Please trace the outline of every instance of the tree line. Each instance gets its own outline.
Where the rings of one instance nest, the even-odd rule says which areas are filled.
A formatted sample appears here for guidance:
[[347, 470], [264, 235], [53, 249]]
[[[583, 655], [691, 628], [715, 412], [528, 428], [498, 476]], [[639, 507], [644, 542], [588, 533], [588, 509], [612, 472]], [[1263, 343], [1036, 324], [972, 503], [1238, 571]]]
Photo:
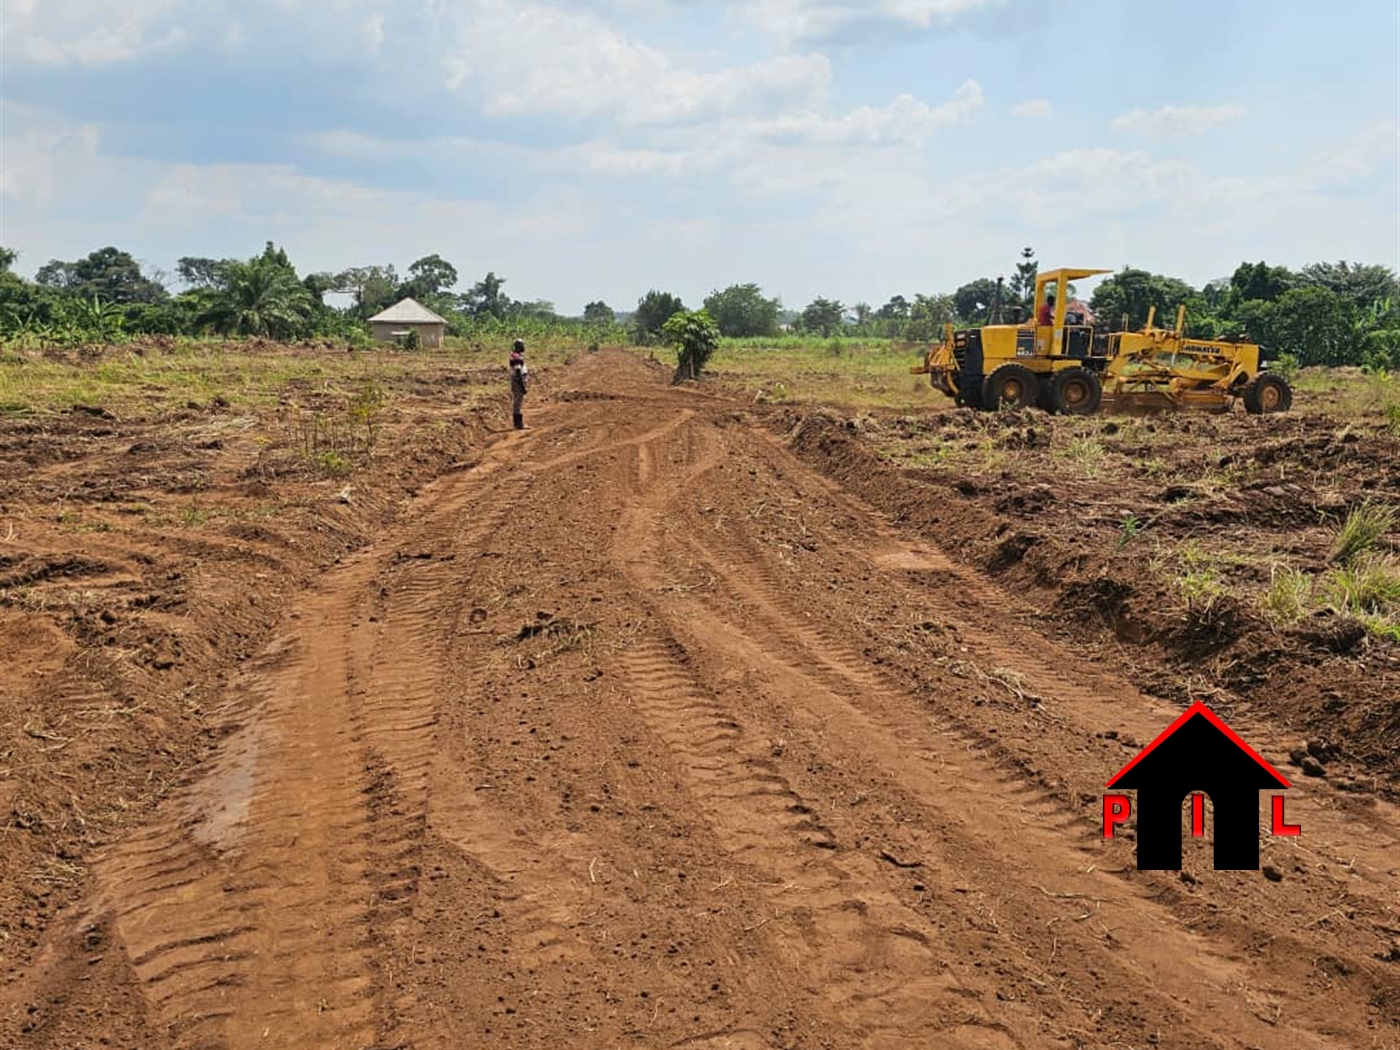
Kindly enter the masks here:
[[[503, 331], [570, 330], [593, 339], [651, 344], [667, 341], [665, 326], [676, 314], [702, 315], [722, 337], [775, 337], [787, 332], [822, 338], [842, 336], [922, 342], [937, 339], [947, 324], [964, 327], [1029, 317], [1039, 267], [1032, 248], [1023, 249], [1006, 281], [980, 276], [947, 293], [894, 294], [880, 307], [819, 296], [800, 310], [789, 310], [753, 282], [713, 289], [693, 311], [673, 292], [649, 289], [630, 312], [618, 312], [601, 300], [588, 303], [581, 316], [562, 316], [548, 300], [513, 300], [505, 291], [506, 280], [492, 271], [459, 291], [460, 274], [438, 254], [422, 257], [400, 275], [392, 265], [356, 266], [340, 271], [299, 274], [284, 250], [269, 242], [261, 254], [248, 259], [180, 258], [174, 276], [147, 274], [130, 254], [109, 245], [75, 261], [51, 260], [28, 282], [13, 271], [16, 253], [0, 247], [0, 337], [28, 336], [59, 343], [118, 339], [127, 335], [205, 335], [368, 340], [367, 318], [409, 296], [445, 317], [449, 334], [466, 336]], [[1200, 338], [1244, 338], [1262, 342], [1273, 355], [1290, 354], [1302, 365], [1371, 365], [1400, 369], [1400, 282], [1393, 271], [1381, 265], [1319, 262], [1294, 270], [1262, 262], [1242, 262], [1231, 276], [1197, 288], [1177, 278], [1128, 266], [1099, 282], [1087, 304], [1101, 325], [1113, 329], [1142, 327], [1154, 306], [1160, 323], [1171, 324], [1179, 306], [1186, 306], [1188, 335]], [[332, 294], [347, 300], [339, 306], [326, 302]]]

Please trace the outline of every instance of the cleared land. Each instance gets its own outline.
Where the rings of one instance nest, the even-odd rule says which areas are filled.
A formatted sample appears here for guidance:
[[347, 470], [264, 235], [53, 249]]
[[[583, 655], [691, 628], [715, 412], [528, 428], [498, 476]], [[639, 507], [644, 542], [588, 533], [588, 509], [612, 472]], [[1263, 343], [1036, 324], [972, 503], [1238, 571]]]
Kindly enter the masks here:
[[[209, 363], [152, 347], [145, 360], [7, 363], [0, 392], [0, 811], [6, 818], [0, 861], [0, 1045], [34, 1047], [525, 1048], [1400, 1047], [1400, 768], [1393, 607], [1350, 608], [1340, 571], [1389, 566], [1396, 536], [1383, 530], [1344, 556], [1334, 548], [1352, 507], [1396, 492], [1397, 439], [1383, 398], [1341, 421], [1304, 397], [1291, 417], [1068, 421], [909, 411], [936, 404], [895, 367], [831, 384], [833, 407], [753, 398], [771, 361], [736, 355], [700, 390], [669, 387], [669, 370], [621, 350], [550, 361], [526, 415], [536, 429], [509, 433], [499, 365], [455, 354], [366, 356], [267, 347]], [[1303, 837], [1264, 840], [1264, 872], [1213, 872], [1208, 840], [1188, 842], [1184, 873], [1135, 871], [1130, 840], [1099, 837], [1102, 784], [1194, 698], [1205, 698], [1294, 783], [1288, 809]], [[104, 390], [75, 389], [95, 367], [116, 370]], [[1297, 575], [1284, 603], [1275, 565]]]

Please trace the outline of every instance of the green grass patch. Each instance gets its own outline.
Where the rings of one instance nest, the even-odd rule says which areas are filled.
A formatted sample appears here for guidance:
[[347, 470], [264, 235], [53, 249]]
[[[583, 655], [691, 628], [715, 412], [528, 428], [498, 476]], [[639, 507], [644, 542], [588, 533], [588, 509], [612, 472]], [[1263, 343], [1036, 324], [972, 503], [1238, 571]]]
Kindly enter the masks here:
[[1392, 507], [1367, 501], [1352, 510], [1339, 530], [1330, 553], [1331, 560], [1344, 565], [1349, 565], [1359, 557], [1373, 551], [1384, 536], [1395, 528], [1397, 520], [1396, 511]]
[[1315, 588], [1312, 578], [1305, 573], [1286, 566], [1276, 566], [1271, 575], [1270, 585], [1263, 598], [1262, 604], [1267, 615], [1275, 623], [1286, 625], [1296, 624], [1313, 609]]
[[1323, 590], [1329, 602], [1335, 607], [1361, 618], [1369, 616], [1389, 617], [1393, 612], [1400, 612], [1400, 562], [1389, 556], [1375, 556], [1357, 560], [1333, 570], [1326, 579]]
[[789, 336], [769, 339], [723, 340], [705, 369], [709, 374], [742, 387], [750, 397], [779, 402], [823, 403], [848, 409], [879, 408], [910, 412], [924, 412], [949, 409], [953, 404], [930, 386], [927, 377], [910, 373], [923, 360], [921, 351], [897, 348], [888, 341], [850, 338], [828, 339]]

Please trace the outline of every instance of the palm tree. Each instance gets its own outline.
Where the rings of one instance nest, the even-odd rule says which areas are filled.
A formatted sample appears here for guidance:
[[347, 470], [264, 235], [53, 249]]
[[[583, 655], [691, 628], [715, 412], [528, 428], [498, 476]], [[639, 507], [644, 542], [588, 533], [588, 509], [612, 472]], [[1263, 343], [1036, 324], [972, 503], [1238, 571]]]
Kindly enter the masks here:
[[232, 262], [226, 265], [223, 283], [213, 303], [200, 318], [200, 323], [209, 325], [222, 334], [236, 334], [285, 338], [293, 336], [304, 330], [313, 308], [312, 295], [296, 277], [295, 272], [263, 256], [244, 262]]

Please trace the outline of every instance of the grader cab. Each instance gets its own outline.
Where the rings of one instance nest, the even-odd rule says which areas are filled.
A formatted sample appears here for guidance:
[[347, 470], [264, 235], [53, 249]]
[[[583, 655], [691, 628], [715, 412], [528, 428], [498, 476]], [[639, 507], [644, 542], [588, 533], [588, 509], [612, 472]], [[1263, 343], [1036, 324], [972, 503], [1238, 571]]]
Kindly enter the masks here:
[[1139, 331], [1107, 332], [1068, 312], [1067, 294], [1069, 282], [1111, 271], [1065, 268], [1037, 275], [1032, 319], [1020, 324], [995, 324], [956, 332], [949, 324], [942, 343], [931, 348], [913, 374], [929, 374], [931, 384], [962, 406], [985, 410], [1039, 407], [1055, 413], [1089, 415], [1105, 407], [1127, 409], [1153, 407], [1229, 410], [1238, 399], [1252, 415], [1289, 410], [1293, 393], [1282, 376], [1265, 371], [1258, 344], [1186, 338], [1184, 307], [1179, 310], [1174, 329], [1155, 327], [1155, 307]]

